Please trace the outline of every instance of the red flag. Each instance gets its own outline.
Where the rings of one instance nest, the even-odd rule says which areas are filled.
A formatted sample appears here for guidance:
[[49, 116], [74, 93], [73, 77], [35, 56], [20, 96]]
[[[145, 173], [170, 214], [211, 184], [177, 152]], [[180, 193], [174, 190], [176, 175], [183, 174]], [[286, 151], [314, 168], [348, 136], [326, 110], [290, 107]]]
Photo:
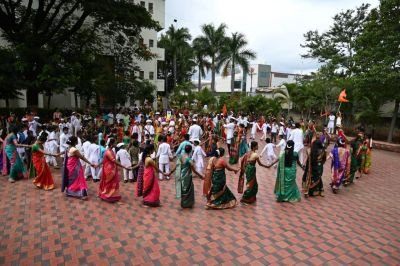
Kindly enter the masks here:
[[227, 113], [227, 107], [225, 103], [222, 110], [222, 112], [226, 117]]
[[346, 99], [347, 96], [346, 91], [344, 88], [339, 95], [338, 100], [340, 102], [348, 102], [350, 101]]

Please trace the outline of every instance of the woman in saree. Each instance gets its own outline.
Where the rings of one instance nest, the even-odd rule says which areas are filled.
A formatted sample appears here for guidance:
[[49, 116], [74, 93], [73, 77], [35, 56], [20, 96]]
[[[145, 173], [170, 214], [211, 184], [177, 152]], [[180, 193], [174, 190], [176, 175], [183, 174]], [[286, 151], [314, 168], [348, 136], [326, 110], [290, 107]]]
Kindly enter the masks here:
[[132, 168], [122, 166], [116, 159], [113, 149], [115, 146], [116, 139], [112, 138], [109, 141], [108, 147], [104, 154], [102, 165], [102, 176], [100, 181], [98, 193], [98, 197], [103, 200], [111, 203], [119, 201], [121, 198], [119, 191], [119, 172], [118, 167], [121, 167], [128, 170]]
[[[200, 173], [196, 171], [196, 168], [192, 159], [191, 160], [192, 145], [186, 145], [184, 149], [184, 155], [177, 158], [180, 160], [181, 191], [181, 208], [192, 208], [194, 204], [195, 200], [194, 189], [193, 178], [192, 180], [193, 173], [197, 175], [202, 179], [205, 179]], [[170, 174], [174, 172], [176, 169], [175, 167]]]
[[[54, 181], [49, 167], [46, 161], [45, 156], [59, 156], [45, 153], [43, 146], [47, 139], [47, 137], [42, 134], [31, 147], [32, 155], [32, 159], [33, 167], [30, 168], [33, 169], [29, 172], [34, 175], [33, 183], [37, 188], [47, 190], [45, 191], [54, 189]], [[33, 170], [34, 167], [34, 172]]]
[[160, 206], [160, 190], [156, 174], [161, 173], [165, 176], [169, 175], [159, 170], [155, 162], [151, 157], [151, 155], [154, 151], [154, 144], [148, 144], [143, 151], [142, 160], [144, 162], [143, 185], [143, 205], [151, 207], [156, 207]]
[[17, 138], [16, 136], [19, 130], [18, 127], [14, 126], [10, 128], [10, 132], [6, 138], [5, 149], [6, 156], [10, 164], [9, 177], [9, 182], [14, 183], [14, 182], [27, 176], [27, 172], [23, 163], [17, 151], [17, 147], [22, 147], [26, 146], [18, 143]]
[[84, 170], [81, 164], [81, 160], [93, 167], [97, 166], [89, 162], [89, 160], [84, 157], [75, 146], [77, 145], [78, 141], [77, 137], [72, 136], [68, 139], [67, 143], [69, 146], [67, 150], [65, 151], [63, 168], [62, 175], [62, 182], [61, 191], [65, 192], [66, 196], [69, 196], [79, 198], [83, 200], [86, 200], [88, 196], [88, 187], [85, 178], [84, 174]]
[[372, 145], [372, 136], [369, 134], [368, 134], [363, 143], [360, 153], [361, 160], [361, 164], [360, 168], [361, 174], [367, 174], [370, 172], [372, 156], [371, 157]]
[[350, 172], [346, 179], [344, 183], [344, 186], [346, 186], [353, 183], [354, 182], [354, 178], [358, 179], [359, 178], [355, 176], [357, 171], [361, 172], [360, 171], [361, 160], [361, 156], [360, 156], [363, 140], [363, 133], [360, 132], [354, 140], [352, 140], [351, 145], [351, 153]]
[[298, 187], [296, 183], [296, 171], [297, 169], [296, 162], [301, 166], [297, 152], [294, 152], [294, 140], [289, 140], [286, 145], [284, 152], [281, 153], [279, 157], [279, 162], [277, 171], [277, 175], [274, 192], [276, 196], [277, 202], [296, 202], [300, 201], [301, 197]]
[[240, 158], [245, 155], [248, 151], [248, 146], [246, 138], [246, 127], [245, 129], [244, 124], [240, 124], [239, 127], [239, 138], [240, 142], [239, 147], [239, 158]]
[[311, 149], [306, 151], [306, 162], [303, 176], [302, 180], [302, 184], [303, 192], [305, 197], [318, 195], [322, 197], [324, 196], [323, 193], [324, 192], [323, 185], [322, 177], [324, 164], [326, 160], [326, 153], [323, 145], [321, 141], [318, 139], [312, 143]]
[[[258, 150], [258, 144], [256, 141], [252, 141], [250, 145], [251, 150], [245, 154], [241, 162], [241, 168], [238, 185], [238, 193], [243, 193], [242, 200], [241, 198], [241, 203], [246, 204], [250, 204], [256, 202], [256, 196], [258, 192], [258, 185], [256, 177], [256, 163], [263, 167], [268, 168], [278, 161], [276, 161], [269, 166], [265, 165], [260, 161], [259, 156], [256, 151]], [[244, 178], [243, 178], [245, 174], [246, 178], [246, 189], [243, 194]]]
[[7, 160], [5, 152], [6, 141], [7, 131], [4, 127], [1, 131], [0, 142], [0, 171], [1, 171], [3, 175], [7, 175]]
[[349, 150], [345, 148], [346, 144], [342, 138], [338, 138], [337, 142], [335, 146], [332, 150], [329, 156], [332, 160], [331, 169], [331, 181], [330, 185], [333, 193], [337, 193], [341, 185], [344, 181], [346, 176], [350, 169], [350, 154]]
[[229, 164], [233, 164], [232, 165], [237, 163], [239, 159], [239, 138], [238, 133], [236, 130], [234, 133], [234, 138], [233, 136], [232, 141], [229, 154]]
[[238, 169], [231, 168], [226, 162], [223, 158], [226, 151], [222, 148], [218, 148], [216, 158], [211, 166], [212, 170], [211, 187], [209, 193], [207, 197], [208, 201], [207, 200], [206, 208], [211, 209], [226, 209], [235, 207], [237, 202], [235, 197], [228, 187], [227, 188], [225, 169], [235, 172], [235, 175], [238, 171]]

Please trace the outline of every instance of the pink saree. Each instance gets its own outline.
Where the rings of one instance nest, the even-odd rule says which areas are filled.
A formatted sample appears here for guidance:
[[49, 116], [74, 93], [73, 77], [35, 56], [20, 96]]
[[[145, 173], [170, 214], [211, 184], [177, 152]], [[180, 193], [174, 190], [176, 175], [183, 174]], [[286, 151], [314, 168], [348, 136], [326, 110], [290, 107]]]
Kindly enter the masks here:
[[[115, 155], [111, 150], [107, 150], [104, 155], [102, 175], [99, 187], [98, 195], [100, 199], [109, 202], [116, 202], [120, 200], [121, 196], [119, 192], [119, 174], [117, 166], [114, 161], [115, 161]], [[111, 160], [107, 157], [111, 156], [114, 160]]]
[[68, 156], [68, 149], [65, 153], [63, 170], [62, 177], [62, 192], [65, 192], [67, 196], [76, 197], [80, 198], [83, 197], [87, 197], [88, 195], [87, 191], [88, 189], [84, 175], [84, 171], [79, 158], [76, 156]]
[[158, 182], [158, 179], [155, 174], [154, 169], [152, 166], [145, 166], [144, 170], [143, 181], [143, 204], [149, 206], [153, 207], [157, 207], [160, 206], [160, 190]]

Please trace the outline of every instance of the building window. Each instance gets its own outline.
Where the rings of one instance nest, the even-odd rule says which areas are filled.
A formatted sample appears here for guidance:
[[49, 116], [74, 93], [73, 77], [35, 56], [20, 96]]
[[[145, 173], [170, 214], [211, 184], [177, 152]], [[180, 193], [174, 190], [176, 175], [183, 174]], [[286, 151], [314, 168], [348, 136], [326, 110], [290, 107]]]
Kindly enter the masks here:
[[157, 79], [164, 79], [165, 75], [164, 74], [164, 61], [158, 60], [157, 63]]
[[151, 71], [149, 73], [149, 80], [154, 80], [154, 73], [155, 72]]
[[144, 78], [144, 71], [139, 71], [139, 78], [143, 80]]
[[154, 40], [150, 39], [149, 40], [149, 47], [153, 47], [154, 45]]
[[260, 74], [260, 78], [267, 78], [267, 72], [260, 72], [259, 76]]
[[144, 1], [140, 1], [140, 5], [143, 7], [145, 7], [145, 2]]
[[148, 3], [148, 12], [152, 14], [153, 14], [153, 3]]

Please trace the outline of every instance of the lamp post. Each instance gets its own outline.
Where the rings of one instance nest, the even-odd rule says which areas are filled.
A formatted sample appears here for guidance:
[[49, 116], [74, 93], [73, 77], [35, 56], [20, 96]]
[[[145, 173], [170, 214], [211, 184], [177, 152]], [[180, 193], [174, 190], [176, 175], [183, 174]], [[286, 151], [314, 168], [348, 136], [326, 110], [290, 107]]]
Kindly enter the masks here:
[[250, 94], [252, 94], [252, 85], [253, 75], [254, 75], [258, 74], [254, 72], [254, 68], [250, 68], [250, 70], [249, 74], [251, 79], [250, 88]]

